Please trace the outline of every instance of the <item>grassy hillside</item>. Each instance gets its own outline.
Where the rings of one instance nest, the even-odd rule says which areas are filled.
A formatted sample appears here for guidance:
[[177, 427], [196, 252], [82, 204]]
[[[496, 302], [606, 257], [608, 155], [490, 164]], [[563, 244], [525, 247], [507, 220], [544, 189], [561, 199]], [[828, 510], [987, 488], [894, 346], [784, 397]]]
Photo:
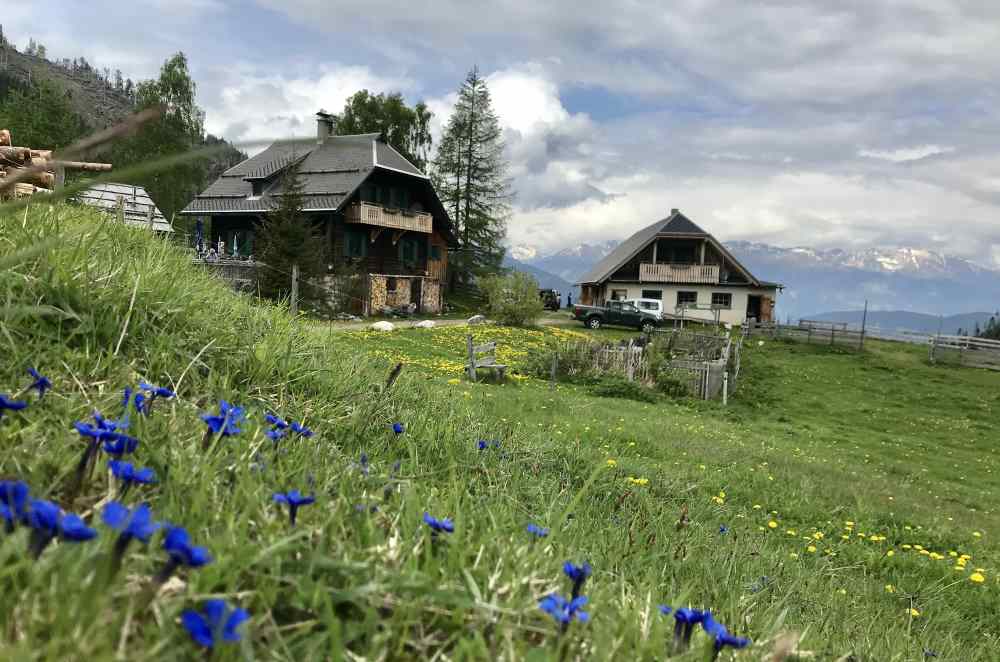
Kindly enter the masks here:
[[[55, 382], [52, 392], [0, 420], [0, 475], [29, 482], [35, 494], [82, 515], [99, 535], [86, 543], [54, 542], [32, 561], [24, 525], [0, 537], [0, 659], [189, 659], [203, 657], [180, 623], [180, 613], [219, 596], [251, 613], [241, 642], [218, 647], [222, 659], [664, 659], [675, 624], [656, 605], [707, 607], [735, 633], [755, 641], [737, 659], [763, 659], [784, 632], [804, 633], [800, 648], [819, 659], [912, 660], [931, 650], [944, 659], [995, 660], [1000, 616], [995, 438], [1000, 392], [996, 373], [926, 367], [917, 348], [877, 343], [864, 356], [770, 342], [747, 349], [744, 386], [730, 407], [690, 402], [641, 403], [590, 396], [581, 389], [518, 378], [503, 386], [461, 382], [462, 329], [410, 330], [381, 335], [292, 322], [282, 311], [233, 296], [166, 244], [63, 206], [0, 218], [1, 392], [16, 392], [30, 382], [24, 368], [34, 365]], [[156, 403], [148, 417], [133, 413], [129, 430], [140, 442], [130, 461], [155, 469], [160, 482], [118, 495], [130, 507], [146, 501], [157, 519], [183, 526], [214, 558], [204, 568], [182, 569], [159, 590], [150, 581], [167, 559], [158, 532], [147, 546], [133, 540], [116, 575], [109, 570], [117, 536], [98, 516], [117, 489], [102, 458], [76, 495], [71, 482], [84, 445], [71, 425], [97, 410], [120, 417], [122, 388], [142, 380], [173, 388], [179, 397]], [[551, 591], [569, 592], [562, 564], [590, 562], [594, 573], [584, 586], [590, 623], [573, 623], [563, 635], [536, 602]], [[478, 332], [501, 340], [502, 357], [517, 367], [540, 347], [576, 330], [521, 331], [485, 328]], [[241, 433], [203, 443], [206, 427], [199, 417], [223, 398], [247, 408]], [[268, 439], [267, 412], [305, 422], [316, 436]], [[290, 488], [316, 494], [292, 526], [271, 495]], [[700, 632], [678, 660], [707, 660], [710, 644]], [[431, 536], [423, 512], [454, 520], [454, 533]], [[408, 364], [390, 391], [383, 388], [393, 360]], [[538, 540], [524, 530], [529, 521], [551, 530]]]

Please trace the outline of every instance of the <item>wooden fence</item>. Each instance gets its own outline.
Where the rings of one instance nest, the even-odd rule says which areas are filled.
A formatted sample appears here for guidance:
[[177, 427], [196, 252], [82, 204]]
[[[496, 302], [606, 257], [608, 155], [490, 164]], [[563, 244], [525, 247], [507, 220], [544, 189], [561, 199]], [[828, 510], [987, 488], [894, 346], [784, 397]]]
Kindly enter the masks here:
[[840, 328], [833, 326], [816, 326], [807, 324], [795, 326], [775, 323], [746, 322], [743, 326], [743, 331], [747, 337], [767, 337], [820, 345], [837, 346], [852, 349], [862, 349], [866, 335], [864, 331]]
[[928, 337], [928, 343], [930, 347], [930, 362], [935, 363], [953, 364], [964, 366], [1000, 370], [1000, 341], [963, 336], [952, 336], [940, 335]]

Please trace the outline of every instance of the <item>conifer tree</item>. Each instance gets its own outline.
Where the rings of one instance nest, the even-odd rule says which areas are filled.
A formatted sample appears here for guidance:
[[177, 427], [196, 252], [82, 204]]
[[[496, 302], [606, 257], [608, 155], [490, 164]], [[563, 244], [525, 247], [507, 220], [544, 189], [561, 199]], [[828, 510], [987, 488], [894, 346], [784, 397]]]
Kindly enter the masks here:
[[282, 177], [278, 208], [270, 213], [258, 228], [257, 244], [260, 248], [259, 259], [265, 264], [258, 270], [261, 295], [274, 300], [287, 300], [291, 293], [291, 277], [293, 263], [299, 266], [298, 287], [301, 311], [325, 312], [326, 304], [325, 290], [321, 286], [321, 280], [325, 273], [325, 257], [322, 247], [324, 243], [317, 240], [317, 232], [310, 219], [304, 212], [304, 187], [298, 175], [298, 165], [293, 165], [286, 170]]
[[461, 86], [457, 103], [442, 138], [433, 166], [434, 183], [454, 225], [459, 242], [459, 249], [449, 256], [452, 286], [471, 283], [483, 275], [500, 272], [504, 251], [503, 244], [512, 196], [507, 170], [502, 132], [497, 116], [493, 109], [485, 80], [479, 76], [477, 68], [473, 68]]

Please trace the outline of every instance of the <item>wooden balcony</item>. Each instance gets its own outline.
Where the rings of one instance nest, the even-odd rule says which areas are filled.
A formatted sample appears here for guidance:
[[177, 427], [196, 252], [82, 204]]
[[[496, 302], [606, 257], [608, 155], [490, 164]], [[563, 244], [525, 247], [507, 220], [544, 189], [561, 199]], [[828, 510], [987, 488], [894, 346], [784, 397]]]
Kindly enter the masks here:
[[700, 284], [719, 284], [719, 265], [679, 264], [659, 264], [641, 263], [639, 271], [639, 282], [646, 282]]
[[345, 218], [347, 223], [356, 223], [413, 232], [432, 233], [433, 227], [432, 215], [428, 213], [388, 208], [376, 204], [363, 202], [350, 205], [346, 211]]

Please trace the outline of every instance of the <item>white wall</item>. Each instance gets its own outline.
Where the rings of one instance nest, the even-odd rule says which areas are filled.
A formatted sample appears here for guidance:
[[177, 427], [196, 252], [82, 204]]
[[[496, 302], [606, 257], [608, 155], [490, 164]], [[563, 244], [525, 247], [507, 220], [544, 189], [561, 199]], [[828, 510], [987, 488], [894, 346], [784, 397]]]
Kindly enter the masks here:
[[[722, 285], [680, 285], [657, 283], [607, 283], [605, 292], [607, 300], [611, 300], [613, 290], [627, 290], [628, 294], [625, 298], [629, 299], [646, 298], [642, 296], [643, 290], [661, 290], [664, 312], [671, 315], [676, 314], [677, 291], [696, 291], [698, 296], [697, 304], [711, 305], [712, 293], [732, 293], [732, 307], [720, 311], [720, 322], [740, 325], [745, 320], [749, 295], [764, 295], [777, 299], [777, 290], [758, 288], [737, 287]], [[714, 321], [714, 312], [710, 310], [697, 310], [687, 309], [684, 317]]]

